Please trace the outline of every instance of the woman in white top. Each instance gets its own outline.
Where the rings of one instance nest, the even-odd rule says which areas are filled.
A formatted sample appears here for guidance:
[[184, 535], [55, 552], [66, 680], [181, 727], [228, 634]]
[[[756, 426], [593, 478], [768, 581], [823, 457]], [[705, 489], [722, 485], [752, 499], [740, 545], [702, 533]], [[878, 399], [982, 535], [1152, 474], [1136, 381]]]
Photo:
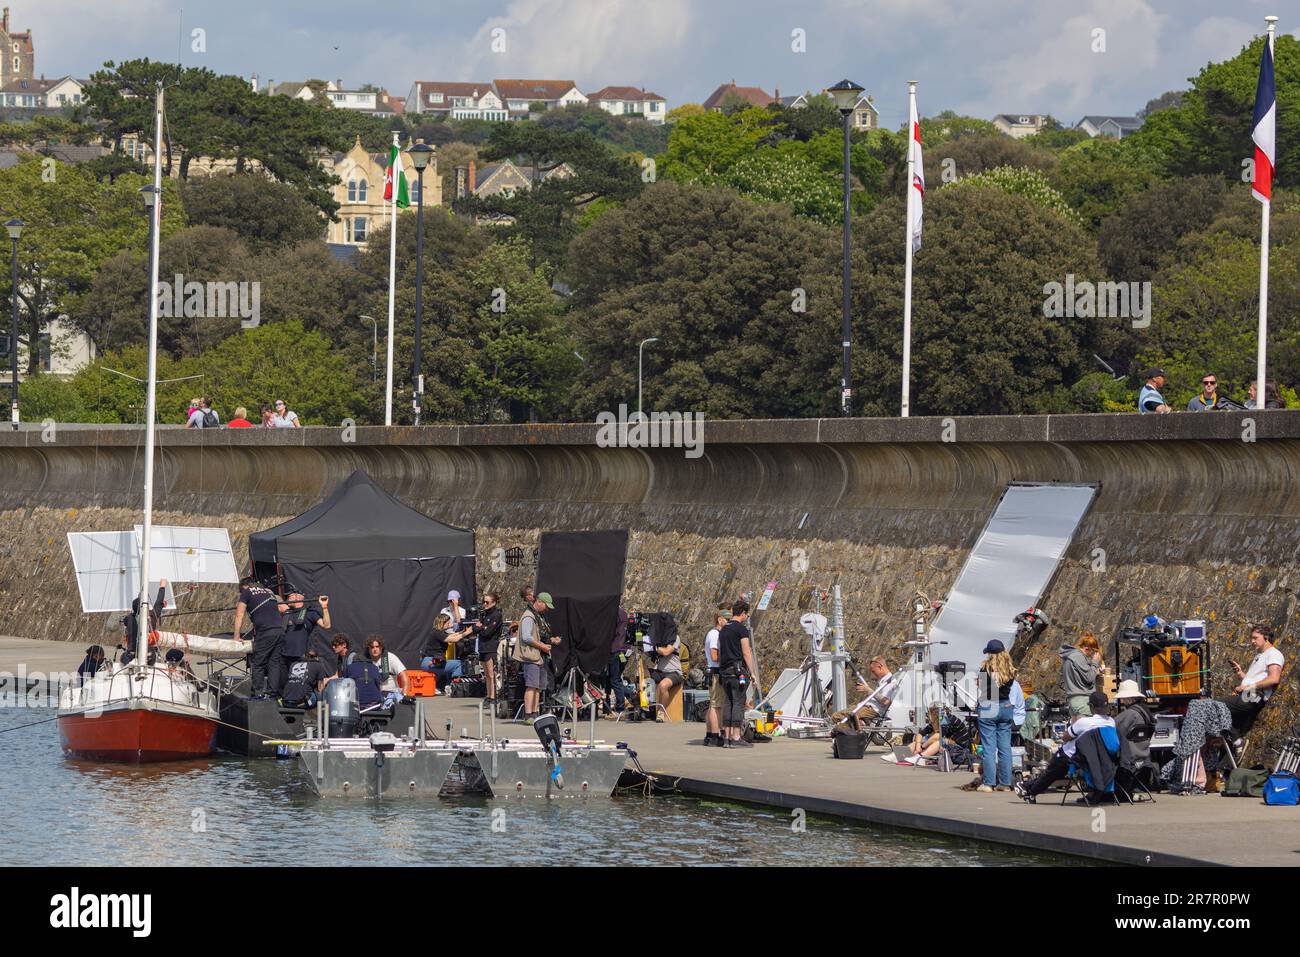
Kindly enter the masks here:
[[271, 420], [272, 428], [301, 428], [301, 423], [296, 413], [287, 409], [286, 403], [282, 400], [276, 400], [274, 404], [275, 410]]

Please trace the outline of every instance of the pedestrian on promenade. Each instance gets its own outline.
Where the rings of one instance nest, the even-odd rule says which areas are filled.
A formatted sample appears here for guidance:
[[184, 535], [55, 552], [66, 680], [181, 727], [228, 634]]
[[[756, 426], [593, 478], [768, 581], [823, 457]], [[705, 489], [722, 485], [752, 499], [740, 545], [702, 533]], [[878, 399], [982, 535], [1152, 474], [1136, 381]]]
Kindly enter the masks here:
[[1012, 783], [1011, 735], [1015, 725], [1023, 722], [1025, 715], [1025, 704], [1023, 692], [1016, 678], [1017, 671], [1001, 640], [994, 639], [988, 642], [984, 650], [986, 657], [981, 666], [981, 690], [977, 723], [982, 747], [982, 783], [976, 790], [983, 792], [997, 790], [1010, 790]]

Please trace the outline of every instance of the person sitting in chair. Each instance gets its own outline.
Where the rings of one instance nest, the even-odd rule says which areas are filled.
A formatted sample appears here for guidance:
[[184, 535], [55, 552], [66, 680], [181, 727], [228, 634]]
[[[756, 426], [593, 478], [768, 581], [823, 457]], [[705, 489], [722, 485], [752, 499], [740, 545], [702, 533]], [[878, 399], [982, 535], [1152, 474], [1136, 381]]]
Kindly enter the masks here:
[[1029, 783], [1017, 782], [1014, 787], [1016, 794], [1029, 803], [1035, 803], [1038, 795], [1043, 793], [1055, 782], [1067, 776], [1076, 753], [1076, 740], [1089, 731], [1103, 727], [1115, 728], [1116, 722], [1109, 714], [1109, 699], [1103, 691], [1093, 691], [1086, 704], [1092, 713], [1076, 717], [1066, 730], [1064, 744], [1054, 755], [1042, 772]]
[[435, 675], [437, 693], [444, 693], [452, 680], [463, 673], [463, 660], [447, 657], [448, 643], [459, 640], [467, 634], [467, 630], [449, 633], [447, 629], [452, 625], [449, 614], [441, 613], [436, 617], [429, 642], [426, 646], [421, 663], [422, 669]]
[[680, 655], [680, 640], [674, 635], [672, 641], [666, 644], [653, 646], [656, 658], [649, 675], [656, 687], [656, 701], [660, 703], [666, 702], [673, 688], [682, 685], [684, 680]]
[[868, 671], [877, 683], [874, 691], [869, 691], [867, 684], [862, 680], [857, 681], [856, 688], [861, 693], [868, 693], [868, 698], [853, 710], [859, 717], [869, 720], [886, 715], [899, 687], [900, 679], [891, 672], [884, 658], [878, 656], [871, 659], [868, 665]]
[[1256, 719], [1280, 683], [1280, 676], [1285, 663], [1283, 655], [1274, 645], [1274, 633], [1272, 627], [1261, 625], [1254, 628], [1251, 633], [1251, 641], [1257, 653], [1245, 672], [1236, 661], [1231, 662], [1239, 682], [1232, 696], [1218, 699], [1226, 705], [1232, 717], [1233, 731], [1237, 738], [1233, 746], [1240, 746], [1241, 739], [1253, 726]]

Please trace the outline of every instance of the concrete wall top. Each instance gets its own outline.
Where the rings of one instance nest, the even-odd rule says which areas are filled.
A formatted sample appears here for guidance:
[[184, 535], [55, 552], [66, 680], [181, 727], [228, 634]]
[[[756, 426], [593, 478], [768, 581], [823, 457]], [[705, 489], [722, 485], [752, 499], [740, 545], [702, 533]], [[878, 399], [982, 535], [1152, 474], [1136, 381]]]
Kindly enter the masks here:
[[[748, 420], [710, 420], [703, 422], [703, 442], [723, 445], [993, 443], [1109, 443], [1171, 441], [1232, 441], [1300, 438], [1299, 409], [1140, 416], [1132, 413], [1077, 415]], [[357, 426], [353, 429], [317, 426], [290, 430], [239, 429], [189, 430], [176, 426], [161, 426], [159, 444], [168, 447], [242, 447], [293, 446], [322, 448], [332, 446], [595, 446], [602, 427], [594, 423], [556, 423], [550, 424], [499, 425]], [[46, 447], [55, 443], [68, 446], [133, 447], [140, 444], [142, 427], [55, 424], [53, 436], [40, 423], [26, 423], [18, 430], [0, 430], [0, 447]]]

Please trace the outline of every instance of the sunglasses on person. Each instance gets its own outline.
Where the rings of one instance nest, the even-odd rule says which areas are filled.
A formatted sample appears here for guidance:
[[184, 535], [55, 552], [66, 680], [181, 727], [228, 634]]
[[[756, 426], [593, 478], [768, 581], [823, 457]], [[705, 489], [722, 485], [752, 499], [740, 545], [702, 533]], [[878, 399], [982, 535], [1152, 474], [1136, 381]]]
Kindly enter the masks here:
[[1202, 385], [1216, 385], [1218, 380], [1213, 379], [1202, 380]]

